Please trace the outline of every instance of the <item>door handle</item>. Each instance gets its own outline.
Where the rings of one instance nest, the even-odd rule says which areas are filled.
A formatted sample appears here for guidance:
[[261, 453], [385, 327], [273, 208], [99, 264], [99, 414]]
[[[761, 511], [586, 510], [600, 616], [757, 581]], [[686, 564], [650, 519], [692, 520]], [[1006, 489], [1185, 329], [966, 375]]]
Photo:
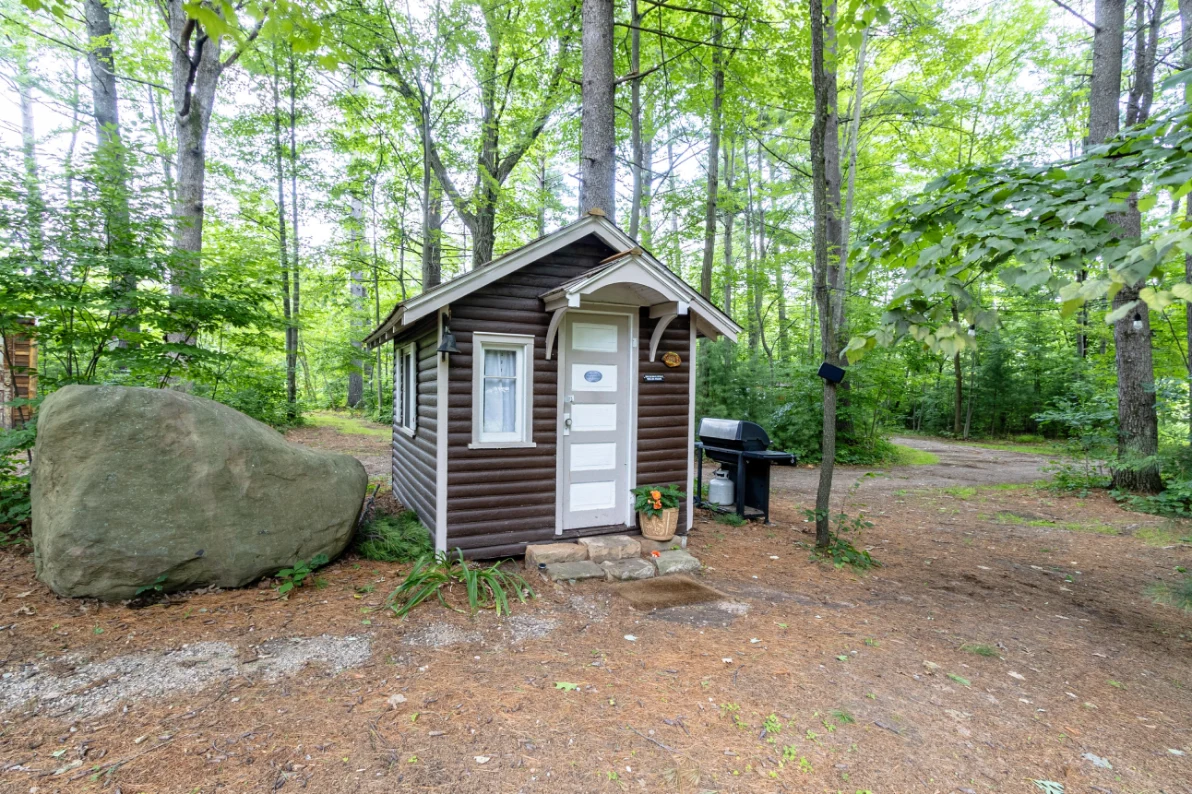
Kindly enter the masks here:
[[569, 435], [572, 425], [572, 419], [570, 413], [563, 413], [563, 425], [564, 427], [563, 432], [564, 436]]

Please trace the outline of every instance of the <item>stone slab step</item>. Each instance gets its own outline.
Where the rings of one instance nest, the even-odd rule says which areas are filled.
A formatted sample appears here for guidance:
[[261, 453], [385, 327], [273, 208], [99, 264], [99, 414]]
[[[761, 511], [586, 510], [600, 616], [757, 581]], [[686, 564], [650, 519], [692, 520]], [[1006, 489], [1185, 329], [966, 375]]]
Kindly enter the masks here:
[[606, 571], [608, 581], [630, 581], [651, 578], [656, 574], [656, 568], [650, 560], [637, 557], [613, 561], [606, 561], [600, 565]]
[[587, 559], [588, 551], [586, 546], [576, 543], [552, 543], [528, 545], [525, 554], [525, 567], [529, 570], [537, 569], [540, 564], [549, 564], [578, 561]]
[[588, 558], [595, 563], [600, 563], [610, 560], [617, 560], [638, 557], [641, 552], [641, 545], [638, 539], [625, 535], [604, 535], [582, 538], [578, 538], [580, 544], [586, 546], [588, 553]]
[[543, 574], [548, 579], [552, 581], [576, 581], [588, 579], [606, 579], [606, 570], [590, 560], [580, 560], [547, 564]]
[[657, 557], [651, 557], [660, 576], [671, 574], [697, 572], [701, 569], [701, 562], [685, 550], [662, 551]]

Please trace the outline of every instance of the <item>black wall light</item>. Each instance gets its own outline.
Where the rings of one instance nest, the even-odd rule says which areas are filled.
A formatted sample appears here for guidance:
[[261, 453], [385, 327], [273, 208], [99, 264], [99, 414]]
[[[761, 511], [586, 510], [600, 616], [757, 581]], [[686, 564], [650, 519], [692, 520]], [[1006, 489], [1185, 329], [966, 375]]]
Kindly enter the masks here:
[[449, 354], [460, 353], [457, 347], [455, 338], [448, 324], [448, 315], [442, 314], [442, 324], [441, 343], [437, 351], [444, 357]]

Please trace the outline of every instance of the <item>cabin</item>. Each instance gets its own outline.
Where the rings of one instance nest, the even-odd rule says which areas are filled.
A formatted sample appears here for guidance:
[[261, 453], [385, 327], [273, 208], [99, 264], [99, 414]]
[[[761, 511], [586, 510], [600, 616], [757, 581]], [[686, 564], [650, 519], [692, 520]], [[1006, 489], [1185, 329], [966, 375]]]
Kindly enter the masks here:
[[678, 484], [688, 495], [679, 515], [679, 535], [691, 528], [697, 337], [737, 339], [740, 327], [596, 210], [574, 222], [399, 304], [364, 341], [369, 348], [392, 343], [395, 354], [395, 402], [392, 448], [392, 486], [395, 497], [415, 512], [433, 536], [436, 551], [459, 549], [470, 559], [522, 554], [527, 544], [633, 531], [636, 523], [631, 489], [640, 485]]
[[[14, 429], [23, 426], [32, 416], [31, 406], [9, 406], [9, 402], [20, 398], [31, 399], [36, 396], [37, 384], [37, 348], [31, 331], [29, 334], [13, 333], [4, 335], [0, 351], [0, 429]], [[17, 321], [20, 325], [32, 328], [34, 320], [21, 318]]]

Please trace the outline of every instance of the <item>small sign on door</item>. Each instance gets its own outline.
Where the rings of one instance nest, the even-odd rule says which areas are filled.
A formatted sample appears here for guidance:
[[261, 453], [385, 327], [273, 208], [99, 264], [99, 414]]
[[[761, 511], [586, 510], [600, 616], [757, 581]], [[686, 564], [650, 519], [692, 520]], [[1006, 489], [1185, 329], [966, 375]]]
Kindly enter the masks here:
[[648, 374], [643, 376], [643, 380], [646, 382], [662, 382], [665, 380], [665, 376], [660, 374]]

